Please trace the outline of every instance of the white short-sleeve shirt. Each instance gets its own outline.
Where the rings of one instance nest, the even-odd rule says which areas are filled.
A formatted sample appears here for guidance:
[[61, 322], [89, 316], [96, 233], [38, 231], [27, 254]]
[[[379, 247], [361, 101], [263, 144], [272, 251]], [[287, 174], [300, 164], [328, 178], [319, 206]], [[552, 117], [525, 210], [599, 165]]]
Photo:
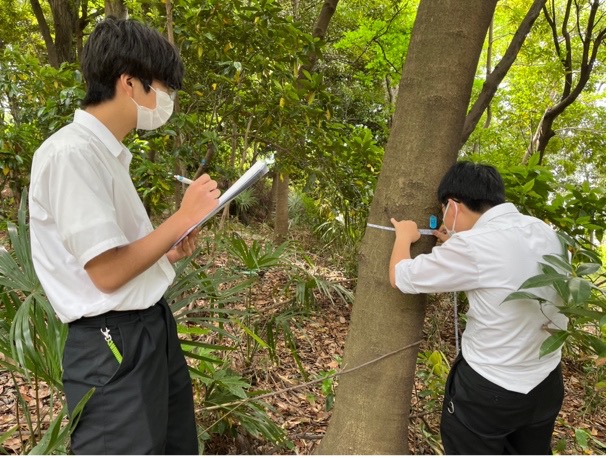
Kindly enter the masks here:
[[73, 122], [49, 137], [37, 150], [33, 159], [29, 196], [30, 228], [33, 261], [36, 273], [56, 313], [63, 322], [70, 322], [82, 317], [95, 316], [113, 310], [119, 311], [145, 309], [159, 300], [174, 278], [175, 272], [165, 255], [155, 264], [115, 292], [106, 295], [95, 287], [84, 268], [86, 263], [109, 249], [128, 244], [148, 235], [153, 228], [128, 172], [132, 155], [96, 117], [82, 110], [77, 110]]
[[455, 234], [442, 245], [434, 248], [430, 254], [424, 254], [399, 262], [395, 267], [396, 285], [402, 292], [413, 294], [465, 291], [469, 302], [466, 327], [462, 337], [462, 352], [465, 359], [474, 370], [490, 381], [508, 390], [527, 393], [541, 382], [560, 362], [561, 348], [539, 359], [540, 345], [550, 335], [544, 327], [566, 329], [568, 319], [552, 304], [560, 304], [559, 297], [551, 287], [528, 290], [550, 301], [541, 307], [537, 301], [521, 300], [503, 302], [509, 294], [516, 291], [529, 278], [542, 272], [539, 265], [545, 255], [561, 253], [561, 245], [555, 232], [541, 220], [520, 214], [513, 204], [505, 203], [494, 207], [482, 214], [472, 229]]

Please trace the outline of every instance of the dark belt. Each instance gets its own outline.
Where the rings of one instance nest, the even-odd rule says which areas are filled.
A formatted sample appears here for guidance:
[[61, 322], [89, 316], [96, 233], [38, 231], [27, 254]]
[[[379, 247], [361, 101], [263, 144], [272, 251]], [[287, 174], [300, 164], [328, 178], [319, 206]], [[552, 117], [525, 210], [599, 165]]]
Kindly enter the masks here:
[[155, 314], [160, 312], [162, 306], [166, 303], [164, 297], [155, 304], [145, 309], [140, 310], [118, 311], [110, 311], [96, 316], [88, 317], [84, 317], [69, 323], [69, 326], [76, 326], [99, 327], [110, 325], [114, 325], [122, 323], [129, 322]]

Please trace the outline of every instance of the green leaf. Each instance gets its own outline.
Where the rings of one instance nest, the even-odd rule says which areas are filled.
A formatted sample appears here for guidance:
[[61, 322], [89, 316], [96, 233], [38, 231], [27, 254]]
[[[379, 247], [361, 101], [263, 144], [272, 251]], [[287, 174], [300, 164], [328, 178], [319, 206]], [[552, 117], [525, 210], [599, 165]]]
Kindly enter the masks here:
[[546, 355], [553, 352], [562, 346], [570, 334], [568, 331], [558, 331], [553, 334], [544, 341], [541, 346], [539, 356], [541, 358]]
[[561, 257], [557, 255], [544, 255], [543, 258], [546, 261], [558, 271], [559, 269], [559, 273], [572, 274], [573, 270], [571, 264]]
[[578, 446], [584, 450], [588, 448], [588, 443], [590, 436], [590, 434], [586, 431], [582, 429], [576, 427], [575, 432], [575, 439]]
[[247, 326], [239, 320], [234, 320], [234, 324], [235, 323], [241, 328], [263, 348], [267, 349], [269, 346], [266, 342], [261, 339], [258, 335]]
[[605, 357], [606, 353], [606, 342], [595, 336], [587, 332], [583, 331], [578, 331], [578, 335], [576, 336], [576, 340], [580, 341], [587, 346], [591, 348], [598, 357]]
[[601, 267], [601, 265], [597, 263], [582, 263], [584, 264], [579, 265], [576, 270], [576, 275], [581, 277], [582, 276], [589, 275], [597, 272]]
[[532, 190], [535, 184], [535, 179], [533, 179], [531, 180], [522, 186], [522, 189], [525, 194]]
[[520, 289], [525, 289], [534, 288], [553, 285], [557, 283], [563, 283], [567, 281], [567, 276], [562, 274], [541, 274], [530, 278], [523, 283], [520, 287]]
[[590, 282], [582, 278], [576, 277], [570, 279], [568, 284], [571, 297], [573, 304], [578, 305], [586, 303], [590, 297], [592, 287], [591, 286]]
[[574, 306], [570, 307], [561, 307], [560, 310], [562, 313], [569, 317], [573, 316], [590, 318], [590, 319], [600, 323], [601, 320], [604, 320], [606, 314], [603, 312], [592, 310], [586, 307], [580, 306]]
[[514, 300], [533, 300], [541, 303], [546, 301], [546, 299], [540, 297], [534, 294], [528, 292], [522, 291], [518, 291], [508, 295], [502, 303]]

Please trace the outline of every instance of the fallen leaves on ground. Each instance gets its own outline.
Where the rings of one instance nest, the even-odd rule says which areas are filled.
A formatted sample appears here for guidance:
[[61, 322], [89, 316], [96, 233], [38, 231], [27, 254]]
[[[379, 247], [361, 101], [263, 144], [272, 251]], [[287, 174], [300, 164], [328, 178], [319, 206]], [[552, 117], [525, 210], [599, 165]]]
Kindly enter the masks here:
[[[277, 361], [271, 361], [265, 350], [259, 350], [248, 366], [237, 352], [232, 361], [233, 370], [249, 378], [253, 390], [275, 393], [283, 391], [264, 400], [271, 408], [269, 414], [277, 424], [282, 426], [294, 446], [292, 450], [284, 449], [242, 434], [232, 439], [212, 440], [208, 443], [206, 454], [312, 454], [325, 433], [331, 414], [325, 407], [326, 401], [319, 383], [288, 391], [281, 390], [302, 385], [305, 381], [297, 363], [283, 340], [279, 340], [276, 347]], [[566, 442], [563, 454], [603, 454], [606, 434], [605, 390], [596, 388], [591, 374], [587, 374], [579, 363], [569, 360], [564, 364], [565, 400], [554, 431], [554, 443]], [[332, 301], [321, 293], [311, 314], [292, 328], [302, 367], [309, 380], [315, 380], [327, 371], [338, 370], [350, 321], [351, 308], [340, 300]], [[48, 409], [49, 389], [41, 382], [37, 391], [23, 379], [11, 377], [7, 371], [0, 371], [0, 435], [14, 427], [19, 429], [1, 444], [8, 454], [20, 454], [30, 437], [23, 411], [18, 414], [17, 389], [33, 414], [39, 409]], [[417, 377], [413, 389], [411, 413], [412, 421], [408, 435], [412, 454], [425, 455], [442, 453], [438, 438], [439, 430], [439, 410], [434, 410], [419, 396], [427, 387], [425, 382]], [[424, 333], [427, 339], [421, 346], [421, 351], [441, 349], [450, 360], [454, 353], [454, 334], [451, 304], [445, 295], [431, 297]], [[287, 280], [282, 269], [269, 269], [261, 278], [258, 288], [253, 289], [251, 302], [261, 314], [272, 316], [287, 302], [277, 296]], [[317, 274], [354, 289], [354, 282], [343, 277], [339, 271], [325, 268], [323, 259], [316, 259]], [[587, 448], [581, 447], [575, 439], [577, 429], [592, 437]], [[604, 446], [595, 446], [596, 441]], [[55, 402], [54, 409], [60, 408]]]

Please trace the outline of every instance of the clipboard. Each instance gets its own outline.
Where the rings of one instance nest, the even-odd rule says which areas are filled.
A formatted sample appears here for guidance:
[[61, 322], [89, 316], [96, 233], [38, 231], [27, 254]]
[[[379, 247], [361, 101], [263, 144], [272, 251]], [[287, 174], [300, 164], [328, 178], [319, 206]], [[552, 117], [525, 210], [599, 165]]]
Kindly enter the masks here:
[[270, 167], [274, 162], [274, 157], [269, 157], [255, 162], [236, 182], [221, 195], [217, 206], [197, 223], [190, 227], [174, 244], [171, 249], [174, 248], [195, 229], [202, 226], [245, 190], [249, 188], [260, 179], [268, 173]]

